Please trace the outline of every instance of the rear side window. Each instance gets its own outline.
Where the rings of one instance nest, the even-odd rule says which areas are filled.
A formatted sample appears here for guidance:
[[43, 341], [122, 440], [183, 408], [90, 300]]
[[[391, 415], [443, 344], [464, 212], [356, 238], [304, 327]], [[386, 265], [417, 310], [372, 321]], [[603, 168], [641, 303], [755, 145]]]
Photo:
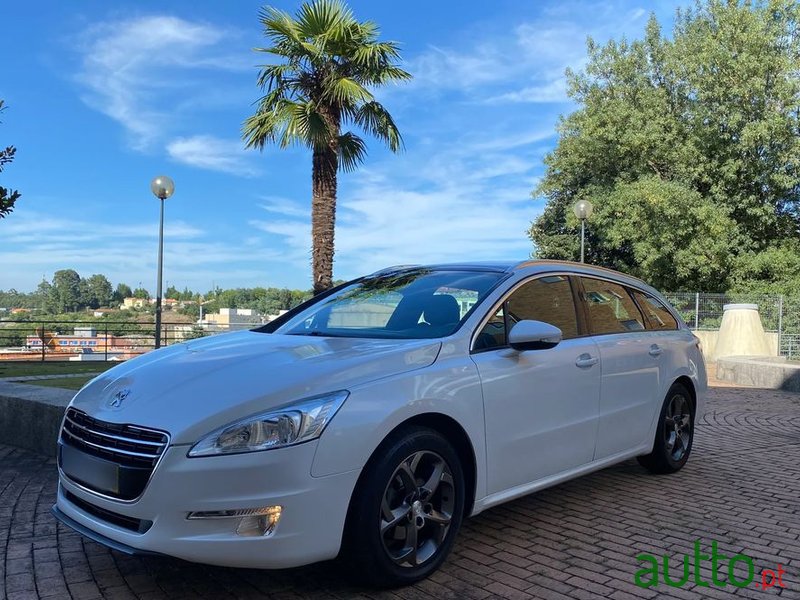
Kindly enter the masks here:
[[507, 333], [520, 320], [536, 320], [548, 323], [561, 329], [564, 339], [578, 337], [578, 326], [570, 283], [566, 276], [554, 275], [541, 277], [527, 282], [514, 291], [494, 314], [490, 318], [476, 338], [474, 349], [478, 351], [507, 346]]
[[590, 332], [594, 335], [645, 330], [644, 318], [625, 287], [618, 284], [598, 279], [581, 277], [584, 290], [583, 299], [587, 309]]
[[646, 315], [648, 329], [661, 330], [674, 330], [678, 329], [678, 324], [676, 320], [665, 306], [658, 299], [634, 289], [633, 294], [638, 304]]

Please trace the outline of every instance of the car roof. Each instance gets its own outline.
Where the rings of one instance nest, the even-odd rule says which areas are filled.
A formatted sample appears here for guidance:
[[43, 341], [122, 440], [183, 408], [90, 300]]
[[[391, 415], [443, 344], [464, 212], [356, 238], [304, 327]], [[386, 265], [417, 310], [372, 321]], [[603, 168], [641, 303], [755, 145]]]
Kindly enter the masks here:
[[565, 271], [570, 273], [609, 278], [657, 293], [655, 289], [640, 279], [608, 268], [578, 262], [540, 259], [532, 259], [523, 261], [480, 261], [452, 263], [399, 265], [380, 270], [372, 274], [374, 276], [408, 270], [420, 269], [441, 270], [457, 270], [488, 272], [511, 273], [523, 271], [527, 274], [545, 273], [555, 271]]

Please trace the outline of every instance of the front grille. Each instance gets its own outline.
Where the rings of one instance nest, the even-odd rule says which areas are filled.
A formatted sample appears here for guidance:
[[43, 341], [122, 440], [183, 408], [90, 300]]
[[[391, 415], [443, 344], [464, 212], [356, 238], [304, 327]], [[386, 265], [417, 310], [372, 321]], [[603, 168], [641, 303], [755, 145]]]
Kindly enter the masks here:
[[95, 517], [112, 524], [138, 534], [144, 534], [149, 530], [153, 523], [151, 520], [143, 520], [123, 515], [101, 508], [83, 500], [70, 492], [62, 489], [63, 493], [67, 500], [85, 512]]
[[[140, 495], [168, 444], [169, 436], [164, 432], [128, 424], [119, 424], [98, 420], [74, 408], [69, 408], [66, 413], [60, 437], [59, 463], [66, 476], [94, 491], [124, 500], [132, 500]], [[66, 452], [64, 446], [70, 447]]]

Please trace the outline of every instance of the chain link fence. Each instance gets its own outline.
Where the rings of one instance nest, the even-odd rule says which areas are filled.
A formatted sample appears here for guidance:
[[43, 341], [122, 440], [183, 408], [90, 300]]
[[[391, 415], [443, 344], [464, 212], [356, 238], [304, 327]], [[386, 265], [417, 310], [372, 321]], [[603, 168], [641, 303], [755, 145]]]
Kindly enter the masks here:
[[759, 308], [760, 317], [765, 331], [778, 334], [780, 354], [791, 358], [800, 357], [800, 297], [775, 294], [734, 293], [728, 294], [693, 292], [675, 292], [663, 294], [679, 312], [688, 326], [695, 330], [719, 330], [725, 304], [738, 303], [756, 304]]

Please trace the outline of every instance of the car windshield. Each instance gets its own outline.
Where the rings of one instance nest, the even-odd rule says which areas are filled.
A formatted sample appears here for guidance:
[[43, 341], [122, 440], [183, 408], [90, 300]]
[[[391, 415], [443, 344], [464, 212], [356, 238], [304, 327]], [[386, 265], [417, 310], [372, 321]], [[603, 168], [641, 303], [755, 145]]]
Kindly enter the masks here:
[[278, 334], [401, 339], [422, 339], [443, 337], [454, 332], [472, 309], [504, 277], [504, 273], [460, 270], [444, 270], [414, 269], [381, 274], [366, 278], [346, 286], [295, 315], [273, 332]]

